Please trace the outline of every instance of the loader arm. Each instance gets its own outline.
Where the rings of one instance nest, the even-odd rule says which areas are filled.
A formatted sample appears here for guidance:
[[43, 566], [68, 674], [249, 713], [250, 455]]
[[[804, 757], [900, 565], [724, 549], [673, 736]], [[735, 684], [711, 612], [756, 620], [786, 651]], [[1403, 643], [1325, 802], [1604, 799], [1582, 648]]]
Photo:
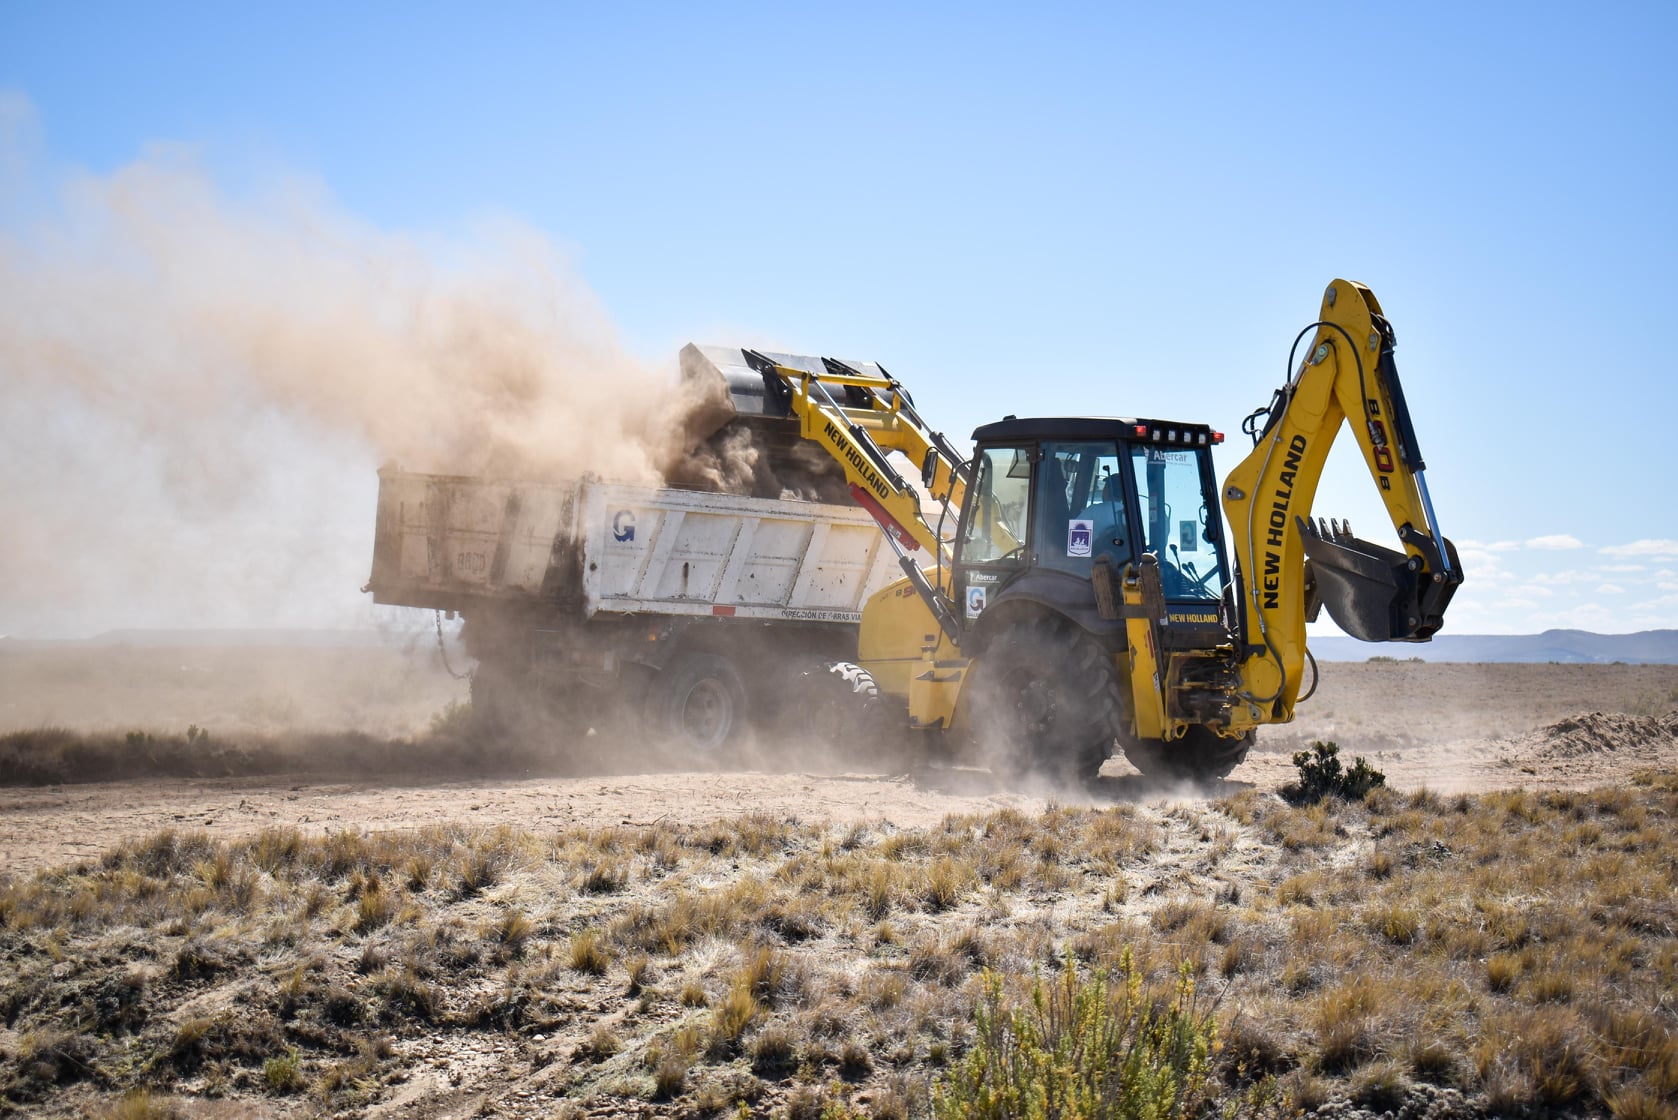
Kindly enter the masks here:
[[[865, 373], [835, 359], [822, 358], [823, 373], [781, 365], [763, 354], [748, 350], [743, 354], [754, 371], [783, 381], [790, 395], [786, 403], [799, 422], [801, 436], [823, 448], [843, 469], [853, 498], [878, 521], [901, 566], [946, 633], [954, 640], [959, 627], [949, 593], [953, 543], [941, 536], [938, 525], [928, 519], [920, 494], [888, 457], [897, 451], [921, 468], [920, 479], [929, 496], [938, 503], [952, 532], [970, 479], [967, 464], [947, 438], [926, 426], [899, 382], [890, 377]], [[924, 548], [935, 568], [930, 581], [912, 554]]]
[[[1439, 530], [1423, 474], [1425, 468], [1393, 359], [1394, 335], [1370, 289], [1360, 284], [1338, 279], [1326, 290], [1319, 319], [1300, 334], [1315, 330], [1304, 359], [1281, 389], [1246, 424], [1256, 446], [1223, 482], [1222, 505], [1233, 535], [1238, 591], [1240, 694], [1258, 723], [1291, 720], [1306, 655], [1306, 623], [1321, 602], [1341, 629], [1366, 641], [1425, 641], [1440, 627], [1445, 608], [1463, 578], [1454, 547]], [[1311, 522], [1312, 501], [1333, 442], [1347, 420], [1403, 548], [1399, 551], [1356, 539], [1347, 524]]]

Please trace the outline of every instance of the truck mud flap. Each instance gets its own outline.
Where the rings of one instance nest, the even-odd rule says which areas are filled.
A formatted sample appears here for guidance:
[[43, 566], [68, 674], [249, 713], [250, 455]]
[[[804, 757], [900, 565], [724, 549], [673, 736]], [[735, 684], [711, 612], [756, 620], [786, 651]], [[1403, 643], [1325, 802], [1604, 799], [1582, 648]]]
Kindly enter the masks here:
[[1321, 527], [1299, 517], [1297, 523], [1323, 606], [1337, 625], [1348, 634], [1363, 641], [1426, 641], [1439, 629], [1446, 604], [1461, 579], [1453, 545], [1445, 541], [1450, 562], [1449, 569], [1438, 563], [1426, 565], [1419, 558], [1354, 537], [1348, 527], [1324, 523]]

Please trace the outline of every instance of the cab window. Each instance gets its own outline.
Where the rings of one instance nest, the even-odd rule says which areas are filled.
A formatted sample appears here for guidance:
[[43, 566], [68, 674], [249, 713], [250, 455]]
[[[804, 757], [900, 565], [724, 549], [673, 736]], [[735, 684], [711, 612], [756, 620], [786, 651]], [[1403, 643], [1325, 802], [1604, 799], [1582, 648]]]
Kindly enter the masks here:
[[980, 456], [974, 480], [967, 497], [971, 511], [966, 520], [962, 557], [964, 562], [993, 562], [1022, 558], [1025, 549], [1030, 473], [1030, 452], [1028, 448], [989, 448]]
[[1133, 446], [1132, 461], [1138, 494], [1138, 514], [1142, 524], [1145, 549], [1158, 557], [1164, 592], [1168, 599], [1219, 599], [1223, 591], [1218, 551], [1209, 522], [1210, 513], [1205, 500], [1202, 460], [1206, 453], [1190, 449], [1153, 446]]
[[1117, 567], [1130, 557], [1122, 477], [1117, 445], [1111, 442], [1059, 442], [1044, 444], [1039, 470], [1033, 545], [1039, 564], [1088, 578], [1094, 558], [1105, 554]]

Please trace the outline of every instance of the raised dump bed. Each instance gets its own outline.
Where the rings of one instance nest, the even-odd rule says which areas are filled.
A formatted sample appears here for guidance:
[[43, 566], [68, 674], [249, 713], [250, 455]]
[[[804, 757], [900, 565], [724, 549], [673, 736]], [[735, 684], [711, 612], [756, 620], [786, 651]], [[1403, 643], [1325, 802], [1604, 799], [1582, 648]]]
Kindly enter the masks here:
[[898, 566], [871, 517], [857, 506], [745, 497], [610, 483], [588, 478], [562, 484], [413, 473], [381, 470], [372, 575], [366, 589], [381, 603], [459, 612], [465, 617], [467, 646], [480, 662], [473, 685], [474, 706], [484, 713], [532, 709], [555, 736], [588, 729], [605, 711], [630, 709], [655, 729], [705, 751], [726, 746], [754, 718], [769, 715], [797, 675], [824, 662], [854, 657], [855, 633], [866, 598], [898, 576]]
[[378, 603], [464, 611], [484, 601], [525, 604], [535, 615], [574, 610], [587, 619], [605, 613], [858, 623], [864, 598], [896, 576], [897, 568], [869, 514], [855, 506], [730, 496], [584, 480], [560, 484], [501, 481], [381, 470], [372, 579], [368, 585]]

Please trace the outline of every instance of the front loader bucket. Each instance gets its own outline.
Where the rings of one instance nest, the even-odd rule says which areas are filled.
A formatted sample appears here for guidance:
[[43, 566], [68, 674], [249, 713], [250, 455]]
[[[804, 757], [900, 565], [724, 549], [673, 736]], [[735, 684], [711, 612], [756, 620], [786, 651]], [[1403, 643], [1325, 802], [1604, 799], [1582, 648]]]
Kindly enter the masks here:
[[[719, 489], [713, 461], [724, 464], [723, 472], [750, 474], [750, 479], [732, 478], [723, 489], [770, 498], [793, 496], [810, 500], [849, 502], [843, 470], [822, 450], [803, 436], [791, 403], [792, 391], [784, 378], [755, 370], [741, 348], [688, 344], [680, 352], [682, 406], [680, 414], [684, 451], [698, 449], [698, 458], [668, 465], [664, 472], [669, 485], [708, 490]], [[778, 365], [819, 375], [825, 370], [822, 358], [775, 353], [766, 355]], [[884, 375], [876, 364], [852, 363], [863, 373]], [[741, 456], [738, 444], [744, 435], [752, 454]], [[692, 470], [695, 461], [707, 469]]]
[[765, 376], [750, 368], [740, 348], [700, 346], [691, 343], [683, 347], [679, 357], [684, 386], [689, 394], [701, 400], [705, 406], [693, 420], [694, 433], [705, 439], [736, 419], [756, 421], [781, 421], [796, 425], [788, 401], [789, 391], [782, 379]]
[[1426, 641], [1440, 628], [1445, 607], [1461, 578], [1454, 547], [1447, 539], [1443, 541], [1449, 563], [1427, 565], [1419, 558], [1353, 537], [1348, 526], [1317, 524], [1296, 518], [1322, 603], [1336, 624], [1349, 635], [1364, 641]]
[[[679, 359], [685, 390], [705, 404], [695, 422], [696, 430], [708, 424], [710, 430], [697, 430], [700, 439], [706, 438], [730, 422], [745, 421], [756, 430], [796, 429], [798, 423], [790, 404], [791, 390], [782, 378], [755, 370], [741, 348], [688, 344], [680, 352]], [[827, 370], [821, 357], [775, 353], [762, 354], [776, 364], [820, 376]], [[867, 394], [858, 389], [835, 388], [841, 403], [865, 407]], [[874, 362], [849, 362], [845, 364], [860, 374], [884, 378], [886, 372]]]

